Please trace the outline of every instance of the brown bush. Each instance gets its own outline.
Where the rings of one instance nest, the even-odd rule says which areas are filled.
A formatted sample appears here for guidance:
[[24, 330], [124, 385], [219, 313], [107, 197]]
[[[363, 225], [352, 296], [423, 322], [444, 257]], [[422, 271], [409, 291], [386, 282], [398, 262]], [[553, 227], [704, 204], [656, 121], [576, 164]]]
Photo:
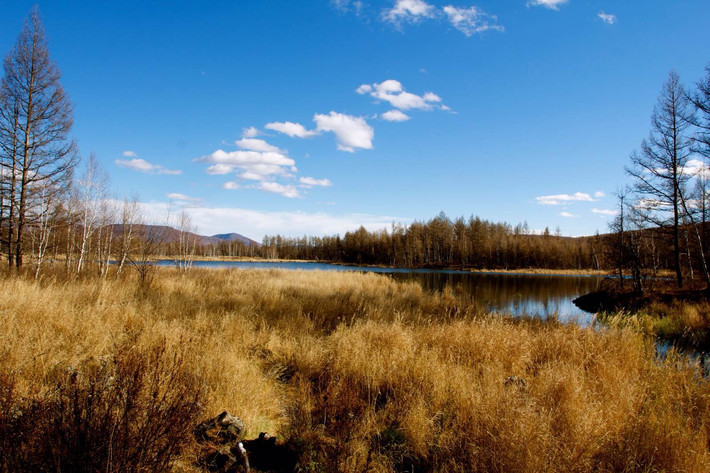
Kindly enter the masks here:
[[58, 365], [49, 376], [50, 388], [31, 399], [13, 397], [14, 377], [7, 372], [1, 377], [2, 391], [0, 399], [0, 464], [3, 471], [55, 472], [59, 471], [90, 472], [166, 471], [192, 440], [192, 430], [201, 412], [200, 401], [202, 389], [197, 379], [183, 370], [183, 358], [176, 354], [167, 354], [164, 343], [147, 349], [123, 348], [112, 357], [88, 361], [78, 368]]

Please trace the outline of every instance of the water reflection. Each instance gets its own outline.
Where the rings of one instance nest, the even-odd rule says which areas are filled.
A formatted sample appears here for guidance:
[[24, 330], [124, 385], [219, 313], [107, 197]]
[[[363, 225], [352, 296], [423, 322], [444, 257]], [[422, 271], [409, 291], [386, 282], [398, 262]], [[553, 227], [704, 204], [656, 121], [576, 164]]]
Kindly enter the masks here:
[[600, 278], [585, 277], [478, 273], [400, 273], [391, 275], [396, 279], [420, 282], [425, 289], [441, 291], [447, 286], [454, 288], [456, 292], [470, 296], [474, 301], [484, 305], [487, 309], [495, 312], [534, 316], [544, 318], [555, 315], [563, 322], [575, 321], [583, 325], [590, 324], [593, 316], [576, 307], [572, 302], [574, 298], [597, 289]]
[[[416, 282], [422, 285], [428, 291], [441, 291], [450, 286], [455, 293], [468, 297], [492, 311], [502, 313], [508, 313], [518, 316], [525, 315], [545, 318], [556, 315], [563, 322], [574, 321], [586, 326], [592, 322], [593, 316], [576, 307], [572, 302], [574, 298], [597, 289], [601, 278], [597, 277], [533, 275], [520, 275], [505, 273], [473, 273], [464, 271], [444, 270], [419, 270], [347, 266], [306, 262], [263, 262], [197, 261], [192, 264], [196, 267], [221, 268], [245, 268], [307, 270], [348, 271], [374, 272], [387, 274], [396, 280]], [[159, 265], [173, 265], [173, 261], [160, 261]]]

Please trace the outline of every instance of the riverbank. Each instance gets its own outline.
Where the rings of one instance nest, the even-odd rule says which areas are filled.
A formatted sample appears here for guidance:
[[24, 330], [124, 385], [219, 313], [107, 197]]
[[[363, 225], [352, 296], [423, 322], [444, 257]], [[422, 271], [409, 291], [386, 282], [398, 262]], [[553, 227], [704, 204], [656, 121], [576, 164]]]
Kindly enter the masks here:
[[[366, 264], [346, 263], [337, 261], [280, 259], [236, 256], [232, 257], [224, 256], [213, 257], [205, 256], [194, 256], [193, 261], [237, 262], [263, 262], [276, 263], [283, 262], [306, 263], [322, 263], [350, 267], [361, 267], [387, 269], [418, 269], [441, 270], [456, 270], [476, 273], [489, 274], [519, 274], [542, 275], [561, 275], [584, 276], [609, 276], [610, 272], [605, 270], [585, 269], [557, 269], [535, 268], [499, 269], [473, 268], [459, 265], [451, 266], [432, 266], [407, 268], [388, 265], [372, 265]], [[164, 261], [174, 261], [169, 257], [161, 257], [157, 260]]]
[[418, 285], [356, 272], [193, 270], [183, 274], [172, 268], [154, 268], [154, 277], [144, 284], [131, 271], [122, 278], [67, 280], [60, 274], [45, 276], [39, 283], [18, 277], [0, 279], [0, 464], [12, 469], [25, 460], [25, 470], [56, 469], [51, 461], [89, 457], [103, 471], [120, 461], [155, 459], [158, 447], [170, 469], [187, 472], [201, 471], [194, 463], [201, 453], [192, 431], [199, 422], [226, 411], [243, 419], [249, 439], [267, 431], [296, 450], [299, 471], [552, 471], [623, 471], [633, 464], [635, 471], [710, 471], [710, 387], [697, 368], [672, 355], [657, 363], [653, 342], [629, 326], [600, 331], [536, 319], [521, 319], [487, 314], [449, 291], [429, 294]]
[[584, 310], [598, 313], [597, 318], [606, 324], [615, 326], [628, 325], [652, 337], [667, 341], [678, 347], [682, 347], [705, 353], [710, 352], [710, 296], [705, 289], [681, 290], [669, 287], [662, 287], [642, 294], [604, 290], [596, 291], [580, 297], [573, 302]]

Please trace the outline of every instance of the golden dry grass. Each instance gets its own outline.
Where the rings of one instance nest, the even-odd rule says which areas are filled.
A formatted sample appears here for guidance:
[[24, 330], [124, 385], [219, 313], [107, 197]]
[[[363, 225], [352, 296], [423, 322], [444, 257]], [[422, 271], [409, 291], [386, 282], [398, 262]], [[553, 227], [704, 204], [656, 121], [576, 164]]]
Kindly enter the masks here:
[[[222, 270], [194, 270], [184, 275], [172, 269], [160, 269], [149, 287], [142, 287], [132, 274], [121, 280], [71, 280], [49, 277], [38, 283], [18, 277], [0, 279], [0, 373], [13, 375], [15, 398], [39, 398], [52, 388], [53, 372], [113, 356], [123, 350], [164, 346], [167, 353], [180, 355], [186, 372], [200, 381], [204, 416], [213, 416], [226, 409], [244, 420], [252, 437], [262, 431], [276, 433], [299, 448], [301, 471], [580, 472], [647, 471], [710, 472], [710, 387], [698, 368], [673, 355], [657, 363], [652, 344], [633, 328], [584, 329], [571, 325], [487, 315], [457, 299], [453, 293], [427, 294], [418, 285], [398, 283], [384, 276], [360, 273]], [[188, 447], [173, 468], [190, 471], [194, 452]]]

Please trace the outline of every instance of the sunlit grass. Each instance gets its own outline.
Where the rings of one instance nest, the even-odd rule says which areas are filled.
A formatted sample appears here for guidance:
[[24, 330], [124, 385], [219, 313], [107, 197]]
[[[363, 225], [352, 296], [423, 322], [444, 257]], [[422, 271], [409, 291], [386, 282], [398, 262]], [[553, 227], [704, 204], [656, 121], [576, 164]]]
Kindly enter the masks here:
[[[520, 471], [709, 471], [710, 387], [697, 368], [672, 355], [657, 363], [653, 343], [642, 335], [644, 320], [599, 330], [557, 323], [488, 315], [449, 292], [428, 294], [415, 284], [405, 284], [377, 274], [261, 270], [193, 270], [184, 275], [168, 267], [159, 270], [148, 288], [131, 275], [119, 280], [65, 280], [58, 275], [36, 283], [22, 278], [0, 279], [0, 375], [13, 382], [14, 399], [40, 399], [53, 389], [57, 370], [76, 369], [134, 348], [141, 352], [165, 346], [166, 356], [180, 356], [180, 369], [200, 384], [202, 415], [209, 417], [226, 410], [244, 419], [251, 437], [266, 430], [300, 446], [302, 466], [322, 471]], [[195, 448], [187, 446], [182, 454], [181, 468], [190, 470]], [[703, 320], [703, 314], [685, 310], [687, 320]]]

